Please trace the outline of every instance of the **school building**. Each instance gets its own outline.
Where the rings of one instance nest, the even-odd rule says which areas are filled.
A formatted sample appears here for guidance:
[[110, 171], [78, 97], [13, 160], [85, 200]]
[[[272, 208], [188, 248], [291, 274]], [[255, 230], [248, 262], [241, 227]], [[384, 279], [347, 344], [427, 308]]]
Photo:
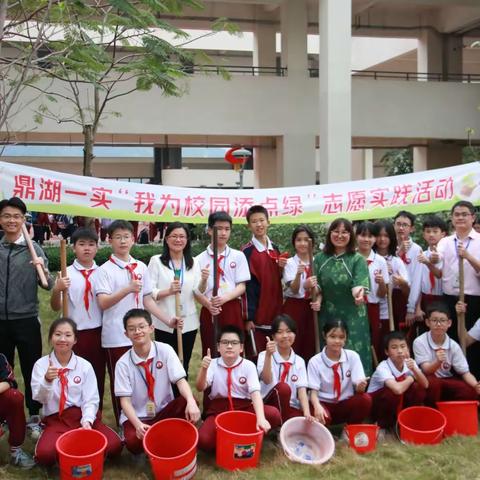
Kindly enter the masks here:
[[[148, 92], [135, 92], [112, 103], [109, 109], [122, 115], [105, 117], [99, 130], [93, 173], [97, 176], [145, 181], [151, 178], [156, 182], [171, 185], [234, 188], [238, 187], [238, 174], [222, 159], [225, 149], [236, 145], [251, 149], [253, 155], [244, 177], [245, 187], [274, 187], [336, 182], [384, 176], [379, 160], [388, 148], [413, 147], [415, 171], [460, 164], [463, 150], [469, 139], [474, 146], [480, 143], [480, 1], [469, 0], [206, 0], [204, 11], [187, 10], [184, 17], [167, 19], [195, 36], [202, 35], [216, 18], [227, 17], [245, 34], [240, 38], [219, 34], [208, 36], [187, 46], [207, 51], [213, 61], [208, 74], [191, 64], [183, 97], [167, 98], [156, 88]], [[21, 100], [25, 106], [10, 120], [10, 137], [17, 146], [5, 150], [2, 160], [80, 174], [82, 135], [78, 125], [45, 119], [41, 125], [33, 123], [33, 112], [38, 105], [37, 92], [25, 91]], [[217, 65], [231, 73], [229, 81], [223, 78]], [[43, 153], [31, 154], [38, 145], [44, 148]], [[114, 148], [123, 146], [121, 156]], [[55, 83], [52, 88], [66, 88]], [[66, 108], [61, 104], [49, 108]]]

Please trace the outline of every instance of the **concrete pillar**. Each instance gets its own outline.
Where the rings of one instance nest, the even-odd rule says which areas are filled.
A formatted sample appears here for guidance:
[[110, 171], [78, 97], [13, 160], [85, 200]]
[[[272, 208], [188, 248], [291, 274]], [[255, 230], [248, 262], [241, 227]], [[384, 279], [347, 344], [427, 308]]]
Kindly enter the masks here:
[[254, 67], [276, 67], [276, 27], [273, 25], [257, 24], [254, 33], [253, 64]]
[[413, 149], [413, 170], [414, 172], [427, 170], [428, 151], [428, 147], [424, 146], [414, 146]]
[[364, 175], [364, 179], [370, 179], [374, 178], [374, 171], [373, 173], [374, 164], [373, 149], [370, 149], [366, 148], [368, 149], [363, 149], [363, 157]]
[[281, 170], [279, 167], [276, 149], [265, 147], [254, 148], [254, 188], [273, 188], [281, 186]]
[[453, 145], [437, 143], [424, 147], [414, 147], [413, 152], [413, 162], [414, 172], [419, 171], [443, 168], [460, 164], [462, 163], [462, 146], [453, 144]]
[[463, 36], [459, 36], [447, 35], [444, 40], [444, 71], [443, 69], [444, 79], [449, 74], [463, 74]]
[[307, 77], [308, 73], [307, 38], [307, 4], [306, 0], [284, 0], [281, 6], [281, 51], [282, 67], [288, 67], [288, 77], [292, 78], [296, 76]]
[[162, 170], [167, 169], [178, 169], [182, 168], [182, 151], [180, 147], [154, 147], [154, 175], [152, 179], [152, 183], [157, 184], [162, 184]]
[[319, 22], [320, 44], [319, 68], [320, 114], [320, 183], [328, 183], [352, 180], [351, 158], [351, 12], [351, 0], [319, 0]]
[[315, 161], [316, 155], [316, 140], [315, 135], [299, 133], [290, 133], [284, 135], [277, 140], [277, 155], [282, 172], [280, 185], [285, 187], [289, 186], [312, 185], [316, 183]]

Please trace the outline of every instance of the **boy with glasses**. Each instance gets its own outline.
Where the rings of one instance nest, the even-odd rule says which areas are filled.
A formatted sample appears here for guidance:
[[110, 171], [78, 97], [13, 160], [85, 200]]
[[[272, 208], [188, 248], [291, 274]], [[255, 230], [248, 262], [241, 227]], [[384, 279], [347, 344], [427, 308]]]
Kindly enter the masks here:
[[447, 332], [452, 322], [449, 315], [449, 309], [442, 301], [428, 305], [426, 323], [429, 331], [416, 338], [413, 344], [415, 360], [427, 378], [429, 384], [425, 401], [426, 405], [436, 408], [436, 402], [443, 400], [476, 400], [480, 392], [480, 385], [474, 375], [470, 373], [467, 361], [458, 343], [448, 336]]
[[[158, 421], [168, 418], [184, 418], [195, 424], [200, 418], [200, 412], [194, 397], [186, 379], [186, 373], [173, 348], [166, 344], [151, 340], [154, 329], [149, 312], [143, 309], [132, 309], [123, 316], [124, 334], [132, 344], [132, 348], [127, 351], [117, 362], [115, 370], [115, 395], [119, 398], [122, 411], [120, 422], [123, 427], [126, 447], [132, 454], [141, 454], [143, 450], [143, 438], [147, 430]], [[176, 385], [180, 395], [175, 399], [172, 389], [172, 384]]]

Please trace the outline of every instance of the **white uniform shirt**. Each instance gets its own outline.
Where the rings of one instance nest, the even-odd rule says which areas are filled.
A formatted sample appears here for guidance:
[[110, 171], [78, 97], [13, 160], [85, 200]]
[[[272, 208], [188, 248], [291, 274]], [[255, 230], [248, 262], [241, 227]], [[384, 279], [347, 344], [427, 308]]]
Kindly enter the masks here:
[[413, 372], [408, 368], [405, 362], [401, 371], [397, 369], [393, 362], [388, 358], [387, 360], [383, 360], [377, 367], [371, 378], [368, 388], [368, 393], [373, 393], [385, 387], [386, 380], [395, 380], [403, 375], [408, 376], [413, 376]]
[[[146, 359], [139, 357], [132, 348], [119, 359], [115, 368], [115, 396], [120, 397], [130, 397], [133, 408], [140, 419], [148, 418], [146, 407], [149, 400], [144, 368], [138, 364], [152, 357], [151, 371], [155, 380], [154, 387], [155, 409], [158, 414], [174, 397], [171, 385], [186, 377], [186, 373], [175, 352], [172, 347], [166, 344], [152, 341], [150, 351]], [[122, 411], [120, 418], [121, 425], [128, 419]]]
[[[198, 315], [193, 295], [193, 291], [197, 289], [200, 278], [200, 270], [198, 262], [194, 261], [192, 268], [187, 270], [184, 261], [182, 264], [180, 280], [181, 288], [180, 298], [181, 310], [181, 316], [184, 321], [183, 332], [189, 332], [198, 329], [199, 325]], [[174, 281], [175, 277], [173, 266], [167, 267], [160, 261], [160, 255], [156, 255], [150, 258], [148, 269], [152, 285], [152, 294], [155, 299], [158, 291], [169, 289], [171, 283]], [[160, 309], [165, 312], [168, 318], [175, 317], [175, 295], [169, 295], [159, 299], [156, 302]], [[152, 315], [153, 323], [156, 329], [167, 332], [172, 333], [173, 329], [166, 326], [166, 324]]]
[[[86, 330], [100, 327], [102, 324], [102, 312], [98, 304], [95, 293], [95, 286], [98, 275], [98, 267], [94, 261], [92, 268], [88, 270], [80, 264], [77, 259], [67, 269], [67, 275], [71, 281], [67, 296], [68, 300], [68, 309], [69, 317], [76, 322], [78, 330]], [[88, 280], [91, 285], [91, 290], [88, 296], [89, 304], [88, 312], [85, 305], [84, 296], [86, 289], [86, 281], [81, 271], [87, 271], [93, 269], [93, 272], [89, 275]]]
[[408, 299], [407, 308], [407, 313], [414, 313], [421, 291], [421, 276], [422, 264], [418, 262], [418, 257], [422, 250], [418, 244], [412, 241], [411, 245], [406, 254], [407, 263], [405, 264], [410, 282], [410, 291]]
[[[406, 280], [410, 287], [410, 279], [405, 264], [399, 257], [395, 256], [386, 256], [385, 259], [387, 263], [387, 270], [390, 262], [392, 269], [392, 275], [395, 274], [399, 275]], [[388, 311], [388, 296], [386, 296], [382, 299], [380, 299], [380, 319], [384, 320], [389, 318]], [[392, 281], [391, 275], [389, 281]]]
[[[246, 282], [251, 279], [248, 263], [244, 253], [226, 246], [224, 252], [219, 253], [218, 262], [219, 269], [223, 270], [223, 274], [219, 274], [219, 284], [218, 295], [221, 296], [233, 291], [239, 283]], [[213, 289], [213, 251], [209, 245], [206, 250], [200, 254], [195, 258], [195, 262], [198, 262], [200, 270], [209, 266], [209, 274], [206, 291], [202, 293], [208, 298], [212, 297]]]
[[434, 362], [436, 359], [436, 350], [441, 348], [445, 350], [447, 358], [440, 368], [435, 371], [435, 376], [441, 378], [448, 378], [453, 376], [452, 367], [456, 374], [461, 375], [469, 372], [469, 367], [466, 359], [458, 343], [452, 340], [447, 334], [442, 345], [435, 344], [431, 336], [431, 332], [426, 332], [414, 340], [413, 345], [413, 350], [417, 364], [421, 366], [424, 362]]
[[[301, 264], [305, 264], [308, 269], [309, 263], [304, 262], [296, 255], [287, 259], [286, 265], [283, 271], [283, 280], [285, 284], [292, 282], [295, 278], [297, 274], [298, 266]], [[312, 274], [305, 271], [301, 276], [299, 289], [297, 293], [293, 293], [289, 287], [286, 288], [284, 293], [286, 297], [298, 298], [300, 299], [305, 298], [305, 290], [303, 285], [305, 281]], [[308, 296], [310, 296], [310, 292], [308, 292]]]
[[[280, 382], [280, 380], [283, 370], [283, 362], [290, 362], [291, 364], [288, 374], [285, 380], [291, 389], [290, 405], [295, 408], [300, 408], [300, 403], [298, 397], [298, 388], [304, 387], [308, 389], [308, 383], [306, 367], [304, 359], [299, 356], [292, 350], [289, 358], [287, 361], [282, 358], [278, 352], [273, 353], [271, 366], [272, 382], [267, 384], [260, 380], [262, 398], [265, 398], [273, 387]], [[264, 366], [266, 352], [264, 351], [258, 355], [257, 366], [257, 370], [260, 377]]]
[[76, 355], [72, 352], [71, 358], [66, 367], [62, 367], [58, 361], [53, 351], [50, 355], [42, 356], [34, 365], [31, 378], [32, 398], [43, 404], [43, 415], [48, 416], [59, 412], [59, 404], [61, 389], [60, 381], [58, 378], [49, 383], [45, 379], [45, 375], [48, 369], [50, 360], [55, 368], [68, 368], [69, 370], [66, 374], [68, 385], [66, 396], [65, 409], [72, 407], [79, 407], [82, 412], [82, 422], [90, 422], [92, 425], [96, 417], [99, 405], [99, 397], [96, 377], [92, 365], [86, 360]]
[[[307, 372], [308, 376], [309, 388], [318, 392], [318, 397], [321, 402], [336, 403], [336, 396], [334, 392], [334, 374], [332, 366], [339, 362], [330, 360], [327, 356], [324, 349], [309, 360]], [[360, 357], [355, 351], [342, 349], [340, 360], [341, 365], [338, 371], [340, 375], [341, 383], [341, 392], [339, 401], [347, 400], [355, 394], [354, 386], [366, 378]]]
[[110, 295], [129, 285], [132, 279], [130, 273], [124, 266], [128, 264], [136, 263], [135, 273], [143, 283], [142, 288], [138, 295], [134, 293], [128, 294], [113, 306], [103, 311], [102, 344], [104, 348], [127, 346], [131, 346], [131, 342], [124, 334], [123, 317], [131, 308], [143, 308], [143, 296], [150, 295], [152, 291], [150, 279], [146, 265], [142, 262], [134, 259], [131, 256], [129, 262], [125, 262], [112, 255], [115, 262], [108, 260], [98, 269], [98, 275], [95, 286], [95, 294], [105, 294]]
[[385, 284], [388, 285], [389, 281], [388, 267], [386, 261], [382, 256], [371, 250], [371, 251], [367, 259], [366, 259], [368, 267], [370, 282], [370, 290], [367, 296], [368, 300], [368, 303], [376, 304], [380, 303], [381, 299], [377, 295], [379, 285], [375, 282], [375, 277], [377, 273], [381, 273], [383, 277]]
[[480, 341], [480, 319], [477, 319], [477, 320], [470, 330], [467, 332], [471, 337], [477, 341]]
[[[430, 272], [429, 268], [425, 265], [421, 263], [421, 292], [425, 294], [439, 296], [443, 294], [442, 282], [441, 278], [434, 277], [433, 288], [432, 287], [432, 283], [430, 277]], [[427, 250], [422, 253], [429, 259], [432, 253], [429, 247]], [[444, 262], [440, 261], [434, 265], [439, 269], [442, 270]]]
[[[231, 394], [233, 398], [244, 399], [250, 399], [253, 392], [260, 391], [260, 385], [255, 364], [252, 362], [239, 356], [237, 360], [233, 363]], [[207, 386], [211, 386], [211, 391], [209, 397], [210, 399], [221, 398], [228, 398], [228, 388], [227, 379], [228, 375], [226, 366], [221, 356], [213, 359], [207, 371]]]

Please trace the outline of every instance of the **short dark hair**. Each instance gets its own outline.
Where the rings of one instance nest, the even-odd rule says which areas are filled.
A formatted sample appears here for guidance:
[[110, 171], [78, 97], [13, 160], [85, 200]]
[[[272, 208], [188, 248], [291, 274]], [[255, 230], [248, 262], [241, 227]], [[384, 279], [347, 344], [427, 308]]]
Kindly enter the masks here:
[[271, 326], [271, 330], [272, 334], [274, 334], [278, 332], [281, 323], [285, 323], [287, 326], [293, 333], [297, 333], [297, 325], [295, 321], [292, 317], [287, 314], [278, 314], [274, 319]]
[[98, 243], [98, 236], [96, 232], [92, 229], [90, 228], [81, 227], [76, 229], [73, 233], [71, 237], [71, 242], [74, 246], [78, 240], [91, 240], [95, 242], [96, 243]]
[[216, 211], [218, 212], [211, 213], [208, 218], [208, 225], [209, 229], [214, 227], [216, 222], [229, 222], [230, 226], [232, 226], [232, 218], [227, 212], [223, 211]]
[[461, 200], [459, 201], [458, 201], [452, 206], [450, 214], [451, 213], [452, 215], [456, 207], [465, 207], [469, 209], [471, 214], [475, 214], [475, 210], [474, 205], [470, 202], [465, 200]]
[[350, 238], [346, 248], [346, 253], [355, 253], [355, 235], [352, 223], [348, 219], [344, 218], [336, 218], [331, 224], [328, 229], [326, 237], [325, 245], [323, 250], [326, 254], [330, 255], [334, 255], [335, 249], [331, 239], [331, 232], [340, 226], [343, 225], [345, 229], [349, 232]]
[[142, 318], [146, 320], [148, 324], [148, 325], [152, 325], [152, 318], [150, 314], [147, 310], [139, 308], [134, 308], [127, 311], [123, 318], [123, 325], [126, 332], [127, 328], [127, 324], [129, 319], [134, 318]]
[[405, 217], [409, 219], [411, 224], [411, 226], [415, 226], [415, 224], [416, 216], [410, 212], [409, 212], [405, 210], [401, 210], [396, 214], [394, 218], [394, 222], [400, 217]]
[[429, 304], [426, 308], [426, 319], [429, 319], [434, 312], [443, 313], [451, 320], [451, 316], [450, 311], [446, 303], [442, 301], [434, 301]]
[[76, 322], [72, 319], [68, 317], [62, 317], [53, 321], [49, 328], [48, 334], [48, 338], [50, 341], [55, 331], [59, 326], [63, 324], [67, 324], [71, 326], [75, 339], [77, 338], [77, 326]]
[[308, 226], [303, 224], [298, 226], [293, 230], [291, 239], [292, 245], [294, 248], [295, 246], [295, 242], [296, 238], [299, 233], [305, 232], [312, 242], [312, 249], [315, 244], [315, 234], [312, 229]]
[[[388, 249], [388, 254], [394, 256], [396, 255], [398, 242], [397, 241], [396, 234], [392, 222], [388, 220], [379, 220], [375, 223], [378, 228], [378, 235], [380, 235], [381, 231], [384, 230], [389, 238], [390, 242]], [[377, 249], [375, 244], [373, 248], [376, 252]]]
[[235, 325], [228, 324], [223, 326], [219, 329], [217, 336], [217, 342], [218, 344], [221, 340], [222, 336], [229, 333], [236, 334], [242, 344], [244, 343], [245, 339], [244, 331]]
[[438, 228], [443, 232], [447, 232], [448, 228], [446, 222], [440, 217], [436, 215], [428, 215], [424, 220], [422, 226], [423, 229], [430, 228]]
[[253, 214], [260, 213], [264, 214], [268, 221], [269, 217], [268, 210], [262, 205], [252, 205], [248, 210], [246, 214], [246, 219], [248, 224], [250, 220], [250, 218]]
[[27, 211], [26, 205], [25, 204], [20, 198], [16, 197], [11, 197], [11, 198], [0, 201], [0, 213], [4, 208], [9, 207], [15, 208], [21, 211], [23, 215], [25, 215]]
[[385, 336], [383, 340], [384, 350], [388, 350], [391, 341], [395, 340], [406, 341], [406, 337], [404, 333], [400, 331], [393, 331], [385, 335]]
[[326, 337], [328, 333], [332, 330], [336, 329], [340, 329], [344, 331], [346, 336], [348, 337], [348, 327], [345, 321], [338, 319], [329, 319], [324, 325], [322, 331], [325, 337]]
[[355, 234], [358, 235], [366, 233], [368, 233], [375, 237], [378, 236], [379, 228], [378, 230], [378, 225], [372, 222], [368, 221], [364, 221], [357, 224], [355, 230]]
[[134, 229], [132, 224], [128, 221], [124, 220], [114, 220], [109, 226], [107, 230], [108, 236], [111, 237], [116, 230], [126, 230], [133, 234], [134, 233]]

